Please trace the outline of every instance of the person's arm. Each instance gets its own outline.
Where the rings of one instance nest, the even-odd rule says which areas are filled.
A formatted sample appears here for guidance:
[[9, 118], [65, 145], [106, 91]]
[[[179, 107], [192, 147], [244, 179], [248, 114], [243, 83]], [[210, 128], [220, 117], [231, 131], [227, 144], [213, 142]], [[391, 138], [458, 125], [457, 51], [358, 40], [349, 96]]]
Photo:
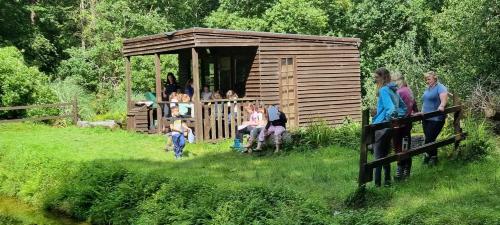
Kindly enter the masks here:
[[448, 98], [448, 94], [446, 92], [444, 93], [439, 94], [439, 96], [441, 103], [438, 108], [439, 111], [444, 111], [445, 108], [447, 103]]
[[264, 129], [264, 130], [268, 130], [271, 125], [271, 121], [268, 120], [268, 121]]

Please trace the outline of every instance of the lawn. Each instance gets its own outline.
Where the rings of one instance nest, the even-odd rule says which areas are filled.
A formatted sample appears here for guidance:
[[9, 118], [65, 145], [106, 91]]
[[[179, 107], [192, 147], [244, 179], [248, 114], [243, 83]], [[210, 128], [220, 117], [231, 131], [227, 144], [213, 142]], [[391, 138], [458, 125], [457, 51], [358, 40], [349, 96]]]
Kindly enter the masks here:
[[369, 183], [366, 194], [367, 203], [364, 207], [354, 208], [346, 206], [345, 201], [357, 190], [358, 151], [334, 146], [302, 152], [288, 152], [278, 155], [267, 154], [251, 155], [241, 154], [230, 150], [228, 142], [216, 144], [189, 144], [185, 150], [185, 157], [181, 160], [174, 160], [173, 153], [164, 151], [165, 139], [161, 136], [136, 134], [118, 130], [112, 131], [101, 129], [85, 129], [73, 127], [58, 128], [33, 124], [9, 124], [0, 126], [0, 193], [4, 196], [13, 196], [36, 207], [43, 207], [51, 193], [66, 182], [64, 177], [75, 172], [80, 164], [91, 162], [101, 162], [118, 164], [130, 171], [137, 171], [142, 174], [152, 173], [165, 175], [177, 180], [196, 180], [219, 188], [245, 190], [253, 187], [282, 188], [289, 190], [309, 202], [327, 210], [326, 216], [332, 223], [360, 224], [500, 224], [500, 155], [498, 149], [481, 161], [469, 163], [443, 159], [438, 166], [431, 168], [421, 165], [420, 157], [415, 159], [411, 179], [388, 188], [375, 188]]

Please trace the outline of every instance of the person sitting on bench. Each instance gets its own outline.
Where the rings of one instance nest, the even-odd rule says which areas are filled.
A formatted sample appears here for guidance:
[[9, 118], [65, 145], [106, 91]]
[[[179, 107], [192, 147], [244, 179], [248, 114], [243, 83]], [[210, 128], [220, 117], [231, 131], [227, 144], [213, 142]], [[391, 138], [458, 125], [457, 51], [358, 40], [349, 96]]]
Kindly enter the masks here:
[[260, 133], [258, 137], [258, 142], [256, 150], [261, 150], [264, 142], [267, 137], [272, 134], [274, 135], [275, 147], [275, 153], [278, 153], [280, 151], [281, 137], [286, 128], [287, 119], [285, 113], [279, 111], [278, 106], [270, 106], [267, 111], [268, 116], [267, 121], [268, 121], [266, 126]]

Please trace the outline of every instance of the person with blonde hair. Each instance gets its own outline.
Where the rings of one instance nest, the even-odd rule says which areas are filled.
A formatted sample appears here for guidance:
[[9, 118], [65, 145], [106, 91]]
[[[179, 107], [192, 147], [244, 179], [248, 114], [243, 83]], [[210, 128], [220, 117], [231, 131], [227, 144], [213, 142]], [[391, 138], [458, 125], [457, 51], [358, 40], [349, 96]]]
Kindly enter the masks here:
[[[438, 81], [438, 77], [434, 71], [430, 71], [424, 74], [427, 87], [424, 92], [422, 99], [423, 100], [422, 111], [423, 113], [427, 113], [435, 111], [439, 111], [443, 112], [446, 106], [448, 99], [448, 91], [446, 87]], [[444, 126], [446, 114], [442, 114], [431, 118], [428, 118], [422, 121], [423, 128], [425, 137], [425, 144], [430, 143], [435, 141]], [[435, 165], [438, 163], [437, 148], [433, 148], [427, 152], [424, 156], [424, 164]]]
[[[397, 85], [391, 81], [390, 73], [387, 69], [382, 67], [375, 70], [374, 75], [377, 87], [377, 110], [375, 115], [372, 120], [372, 124], [387, 122], [395, 118], [402, 117], [406, 115], [406, 106], [399, 95], [396, 93], [397, 89]], [[391, 140], [392, 130], [388, 128], [384, 128], [375, 131], [373, 147], [375, 159], [385, 158], [389, 153], [391, 146]], [[381, 186], [382, 168], [384, 171], [384, 185], [389, 186], [391, 183], [391, 175], [390, 164], [386, 164], [375, 168], [375, 172], [374, 181], [376, 186]]]
[[[392, 80], [398, 87], [396, 93], [401, 97], [407, 108], [406, 118], [419, 111], [418, 110], [415, 99], [412, 91], [408, 86], [403, 75], [399, 72], [396, 72], [391, 75]], [[412, 124], [408, 123], [400, 126], [394, 130], [393, 141], [394, 149], [396, 153], [409, 150], [411, 147], [411, 136]], [[397, 162], [397, 167], [395, 179], [400, 180], [408, 178], [410, 174], [412, 161], [411, 156], [407, 159], [401, 160]]]

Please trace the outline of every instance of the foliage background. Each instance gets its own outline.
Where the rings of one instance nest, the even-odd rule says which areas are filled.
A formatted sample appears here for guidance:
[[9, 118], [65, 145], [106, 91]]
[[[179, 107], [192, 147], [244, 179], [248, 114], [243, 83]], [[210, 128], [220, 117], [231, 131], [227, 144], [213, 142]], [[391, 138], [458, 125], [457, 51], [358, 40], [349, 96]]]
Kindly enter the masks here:
[[[472, 101], [472, 105], [484, 109], [484, 105], [498, 105], [500, 69], [498, 63], [500, 59], [500, 8], [498, 0], [410, 0], [245, 0], [191, 0], [179, 1], [157, 0], [63, 0], [51, 1], [37, 0], [28, 2], [19, 0], [0, 2], [0, 47], [14, 46], [20, 51], [8, 50], [3, 53], [19, 58], [19, 51], [23, 58], [22, 62], [29, 68], [38, 68], [37, 76], [30, 78], [42, 82], [56, 83], [60, 88], [53, 90], [60, 96], [61, 85], [70, 85], [64, 89], [74, 89], [80, 99], [94, 98], [99, 104], [86, 104], [82, 109], [90, 120], [97, 115], [116, 114], [116, 108], [106, 102], [123, 102], [124, 66], [120, 51], [123, 39], [187, 28], [195, 26], [247, 30], [355, 37], [362, 38], [361, 53], [364, 102], [365, 107], [373, 106], [373, 83], [370, 73], [378, 67], [384, 66], [404, 73], [418, 98], [423, 89], [422, 73], [431, 70], [436, 70], [442, 81], [452, 92]], [[136, 57], [133, 61], [133, 91], [140, 95], [154, 87], [153, 61], [151, 57]], [[45, 92], [47, 96], [37, 95], [33, 98], [22, 98], [18, 101], [12, 101], [8, 95], [0, 94], [0, 105], [5, 106], [54, 100], [53, 93]], [[176, 58], [172, 56], [162, 56], [163, 71], [176, 73]], [[12, 76], [12, 71], [2, 69], [2, 77]], [[486, 96], [482, 98], [468, 98], [475, 95]], [[27, 90], [33, 82], [24, 83]], [[4, 87], [6, 82], [3, 78], [0, 82]]]

